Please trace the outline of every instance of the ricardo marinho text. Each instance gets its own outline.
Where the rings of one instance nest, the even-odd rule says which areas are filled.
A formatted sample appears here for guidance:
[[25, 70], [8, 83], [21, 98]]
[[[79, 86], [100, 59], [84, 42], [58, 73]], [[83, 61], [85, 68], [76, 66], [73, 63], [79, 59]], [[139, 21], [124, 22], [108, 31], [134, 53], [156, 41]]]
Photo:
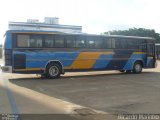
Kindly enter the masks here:
[[118, 120], [160, 120], [160, 114], [118, 114]]

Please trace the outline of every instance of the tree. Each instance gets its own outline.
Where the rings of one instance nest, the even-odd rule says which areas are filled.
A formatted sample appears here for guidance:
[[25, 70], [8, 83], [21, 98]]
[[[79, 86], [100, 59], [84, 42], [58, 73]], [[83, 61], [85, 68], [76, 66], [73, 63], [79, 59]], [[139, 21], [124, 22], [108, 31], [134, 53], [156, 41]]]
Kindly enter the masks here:
[[155, 38], [157, 43], [160, 43], [160, 34], [155, 32], [156, 31], [152, 29], [138, 28], [131, 28], [128, 30], [116, 30], [105, 32], [104, 33], [104, 34], [115, 35], [121, 35], [134, 36], [147, 37], [151, 37]]

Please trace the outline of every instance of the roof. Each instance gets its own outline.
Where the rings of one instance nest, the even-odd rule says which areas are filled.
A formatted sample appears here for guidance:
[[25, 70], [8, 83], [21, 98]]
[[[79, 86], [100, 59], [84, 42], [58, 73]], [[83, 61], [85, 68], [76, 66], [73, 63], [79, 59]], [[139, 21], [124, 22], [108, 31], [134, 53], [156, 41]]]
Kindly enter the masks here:
[[36, 26], [37, 27], [38, 26], [50, 28], [64, 28], [77, 29], [82, 29], [82, 26], [72, 25], [67, 25], [57, 24], [53, 24], [39, 23], [34, 23], [20, 22], [9, 22], [9, 26], [31, 26], [35, 27]]
[[131, 36], [117, 35], [101, 35], [93, 34], [79, 33], [67, 33], [56, 31], [52, 31], [38, 30], [9, 30], [6, 32], [17, 33], [33, 33], [37, 34], [35, 33], [40, 34], [58, 34], [73, 35], [78, 35], [91, 36], [95, 36], [99, 37], [97, 36], [107, 37], [122, 38], [129, 38], [134, 39], [132, 38], [137, 39], [145, 39], [156, 40], [154, 38], [150, 37], [145, 37], [135, 36]]
[[[64, 32], [60, 32], [60, 31], [46, 31], [46, 30], [9, 30], [5, 32], [9, 32], [9, 33], [39, 33], [39, 34], [66, 34]], [[66, 33], [67, 34], [67, 33]]]

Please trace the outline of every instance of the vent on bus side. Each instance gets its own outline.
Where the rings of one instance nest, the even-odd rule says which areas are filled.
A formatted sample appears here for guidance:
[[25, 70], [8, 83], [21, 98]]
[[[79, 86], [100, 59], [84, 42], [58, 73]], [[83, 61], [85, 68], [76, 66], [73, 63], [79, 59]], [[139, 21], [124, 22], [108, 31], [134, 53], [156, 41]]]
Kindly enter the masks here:
[[15, 54], [14, 57], [14, 69], [25, 69], [26, 67], [26, 55], [24, 54]]
[[11, 66], [12, 64], [12, 50], [8, 49], [5, 49], [4, 54], [5, 62], [5, 66]]

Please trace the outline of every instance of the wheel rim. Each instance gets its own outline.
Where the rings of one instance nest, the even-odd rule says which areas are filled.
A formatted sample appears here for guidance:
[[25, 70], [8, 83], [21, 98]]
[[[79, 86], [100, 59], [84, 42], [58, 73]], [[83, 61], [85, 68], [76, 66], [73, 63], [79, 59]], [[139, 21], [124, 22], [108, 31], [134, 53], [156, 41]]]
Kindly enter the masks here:
[[50, 67], [49, 72], [50, 76], [57, 76], [59, 72], [59, 71], [58, 67], [54, 66], [51, 66], [53, 67]]
[[142, 69], [140, 64], [136, 64], [135, 66], [135, 70], [138, 72], [142, 71], [140, 70]]

